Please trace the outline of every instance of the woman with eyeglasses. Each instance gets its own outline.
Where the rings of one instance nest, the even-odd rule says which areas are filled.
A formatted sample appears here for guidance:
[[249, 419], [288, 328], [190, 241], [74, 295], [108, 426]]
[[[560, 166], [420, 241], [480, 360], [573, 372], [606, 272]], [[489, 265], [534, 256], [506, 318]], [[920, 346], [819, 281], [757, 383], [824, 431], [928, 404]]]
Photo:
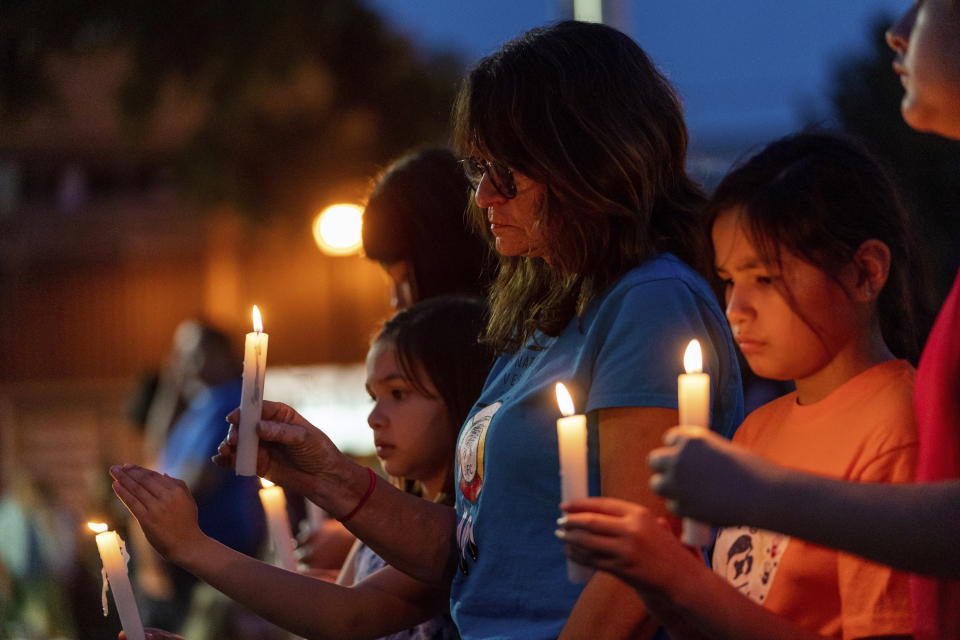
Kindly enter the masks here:
[[[641, 637], [655, 628], [635, 593], [609, 576], [596, 575], [585, 585], [568, 581], [562, 545], [553, 536], [560, 498], [554, 383], [565, 382], [590, 426], [589, 470], [591, 493], [638, 501], [665, 515], [664, 504], [649, 491], [642, 460], [677, 421], [677, 381], [685, 346], [693, 338], [700, 340], [711, 381], [713, 426], [727, 435], [743, 417], [736, 356], [724, 316], [700, 271], [706, 239], [697, 211], [704, 198], [684, 170], [687, 134], [677, 96], [640, 48], [628, 37], [604, 25], [565, 22], [528, 32], [480, 62], [462, 85], [455, 111], [456, 140], [475, 191], [475, 214], [500, 256], [500, 271], [490, 293], [491, 315], [483, 338], [501, 353], [459, 435], [456, 454], [456, 509], [427, 502], [379, 482], [337, 450], [325, 435], [284, 404], [264, 402], [257, 473], [307, 496], [334, 516], [391, 565], [427, 583], [451, 586], [451, 612], [463, 638]], [[267, 593], [256, 603], [260, 614], [278, 620], [292, 603]], [[237, 411], [216, 461], [232, 467], [236, 448]]]
[[566, 23], [528, 33], [480, 63], [465, 81], [455, 107], [455, 146], [467, 157], [462, 163], [475, 191], [475, 220], [489, 232], [501, 262], [491, 295], [491, 317], [485, 336], [501, 355], [458, 442], [458, 567], [452, 587], [452, 611], [460, 627], [477, 636], [546, 637], [636, 637], [647, 621], [639, 601], [606, 576], [596, 575], [586, 586], [570, 584], [548, 528], [556, 518], [559, 493], [554, 385], [561, 381], [573, 390], [578, 412], [586, 413], [591, 427], [590, 471], [592, 494], [626, 496], [665, 512], [636, 468], [676, 418], [676, 380], [688, 340], [698, 337], [706, 352], [707, 370], [712, 374], [715, 428], [727, 434], [739, 423], [742, 409], [734, 350], [714, 294], [697, 272], [705, 250], [698, 212], [702, 193], [684, 171], [687, 134], [675, 93], [639, 47], [625, 35], [599, 24]]

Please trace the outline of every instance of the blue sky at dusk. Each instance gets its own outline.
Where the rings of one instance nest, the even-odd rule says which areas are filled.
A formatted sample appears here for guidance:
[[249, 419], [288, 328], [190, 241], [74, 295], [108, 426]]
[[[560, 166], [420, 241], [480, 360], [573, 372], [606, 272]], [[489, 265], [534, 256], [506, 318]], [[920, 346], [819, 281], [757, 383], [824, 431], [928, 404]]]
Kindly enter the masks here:
[[[695, 143], [707, 139], [738, 137], [754, 142], [788, 132], [798, 126], [801, 109], [808, 104], [825, 111], [825, 89], [829, 84], [831, 64], [839, 55], [866, 47], [870, 20], [879, 14], [896, 15], [907, 7], [907, 0], [805, 0], [789, 2], [774, 0], [672, 0], [653, 2], [622, 2], [627, 15], [621, 24], [642, 45], [681, 92]], [[479, 2], [424, 0], [367, 0], [398, 29], [430, 48], [448, 48], [458, 50], [472, 62], [522, 31], [563, 17], [560, 0], [486, 0]]]

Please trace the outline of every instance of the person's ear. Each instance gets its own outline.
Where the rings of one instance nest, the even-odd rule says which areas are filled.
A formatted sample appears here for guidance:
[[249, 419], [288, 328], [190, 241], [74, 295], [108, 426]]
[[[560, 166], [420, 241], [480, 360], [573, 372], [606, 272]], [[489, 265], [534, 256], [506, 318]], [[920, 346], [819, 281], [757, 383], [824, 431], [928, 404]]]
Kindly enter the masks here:
[[876, 300], [886, 283], [891, 268], [891, 253], [889, 247], [882, 241], [875, 239], [870, 239], [863, 242], [855, 253], [852, 263], [856, 277], [850, 291], [854, 299], [860, 302], [868, 303]]

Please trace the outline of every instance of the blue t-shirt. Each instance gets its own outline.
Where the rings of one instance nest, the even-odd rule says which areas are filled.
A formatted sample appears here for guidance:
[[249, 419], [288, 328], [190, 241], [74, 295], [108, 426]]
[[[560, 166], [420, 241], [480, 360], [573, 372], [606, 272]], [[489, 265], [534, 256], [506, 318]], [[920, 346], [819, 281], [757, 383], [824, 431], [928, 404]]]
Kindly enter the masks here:
[[205, 481], [203, 486], [191, 486], [198, 508], [198, 524], [205, 534], [231, 547], [249, 555], [255, 555], [264, 533], [265, 524], [258, 496], [259, 483], [256, 477], [237, 476], [233, 470], [217, 467], [210, 459], [216, 452], [229, 427], [223, 417], [240, 404], [241, 382], [239, 378], [198, 392], [171, 430], [163, 449], [158, 471], [186, 480], [192, 485], [203, 472]]
[[561, 502], [556, 421], [559, 414], [553, 385], [560, 380], [570, 389], [578, 410], [588, 417], [589, 475], [591, 495], [599, 495], [600, 477], [596, 410], [617, 407], [677, 407], [677, 376], [683, 372], [682, 355], [691, 338], [700, 339], [704, 354], [704, 370], [710, 374], [713, 430], [729, 437], [742, 420], [743, 406], [739, 370], [729, 327], [709, 285], [689, 267], [671, 254], [662, 254], [625, 274], [611, 289], [589, 306], [582, 319], [574, 318], [557, 338], [539, 334], [517, 352], [497, 359], [476, 406], [459, 434], [456, 466], [459, 568], [452, 585], [451, 611], [463, 638], [556, 638], [584, 586], [569, 583], [562, 544], [553, 536]]

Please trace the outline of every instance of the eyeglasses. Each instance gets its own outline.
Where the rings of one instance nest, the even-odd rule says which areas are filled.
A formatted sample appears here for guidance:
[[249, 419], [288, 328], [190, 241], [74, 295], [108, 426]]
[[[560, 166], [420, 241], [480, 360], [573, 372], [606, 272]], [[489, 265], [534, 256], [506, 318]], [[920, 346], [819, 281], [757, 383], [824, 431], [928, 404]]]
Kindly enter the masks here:
[[505, 165], [496, 161], [488, 161], [470, 157], [459, 161], [466, 177], [475, 191], [478, 187], [484, 175], [488, 175], [494, 187], [500, 195], [508, 199], [516, 198], [517, 192], [517, 187], [511, 170]]

